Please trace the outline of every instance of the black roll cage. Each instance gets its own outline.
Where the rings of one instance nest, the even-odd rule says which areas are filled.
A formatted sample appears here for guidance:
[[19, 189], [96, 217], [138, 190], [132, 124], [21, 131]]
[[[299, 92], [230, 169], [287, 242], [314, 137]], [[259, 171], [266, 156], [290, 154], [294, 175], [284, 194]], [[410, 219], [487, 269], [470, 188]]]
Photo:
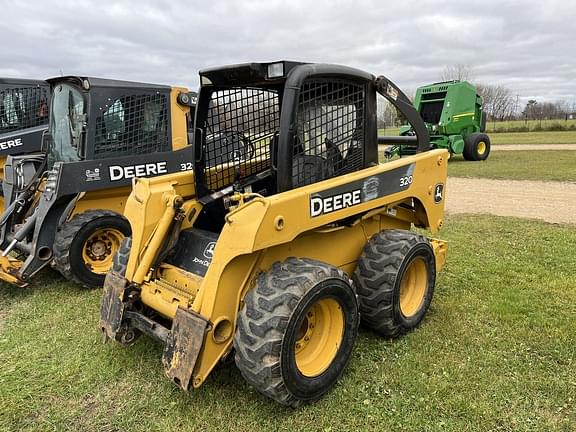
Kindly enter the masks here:
[[[376, 93], [380, 94], [404, 115], [415, 131], [416, 153], [430, 150], [430, 140], [428, 131], [422, 119], [408, 98], [394, 83], [384, 76], [376, 76], [354, 68], [339, 65], [290, 62], [253, 63], [232, 65], [200, 71], [200, 87], [195, 118], [195, 137], [193, 145], [194, 163], [197, 190], [199, 197], [213, 193], [206, 185], [204, 155], [205, 138], [202, 127], [206, 123], [212, 91], [243, 87], [251, 88], [274, 89], [278, 90], [280, 109], [280, 125], [277, 142], [272, 143], [270, 175], [275, 176], [278, 193], [292, 188], [292, 169], [293, 147], [299, 96], [303, 84], [306, 80], [314, 78], [334, 78], [362, 84], [366, 86], [366, 114], [364, 160], [364, 168], [378, 163], [378, 141], [376, 119]], [[284, 63], [284, 76], [270, 79], [265, 76], [269, 65], [275, 63]]]

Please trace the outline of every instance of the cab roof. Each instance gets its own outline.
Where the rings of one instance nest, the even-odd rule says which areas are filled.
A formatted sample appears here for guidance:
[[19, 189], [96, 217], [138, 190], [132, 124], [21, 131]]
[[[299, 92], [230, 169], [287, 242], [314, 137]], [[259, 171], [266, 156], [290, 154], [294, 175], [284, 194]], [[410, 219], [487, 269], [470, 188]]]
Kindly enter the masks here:
[[165, 85], [137, 82], [95, 77], [79, 76], [64, 76], [59, 77], [50, 78], [46, 80], [52, 87], [60, 83], [68, 82], [77, 85], [82, 86], [83, 82], [87, 81], [91, 87], [108, 88], [123, 87], [121, 88], [149, 89], [169, 90], [172, 87]]
[[[199, 72], [201, 79], [201, 83], [204, 84], [203, 77], [208, 78], [211, 84], [220, 85], [224, 84], [228, 85], [252, 83], [256, 84], [269, 83], [280, 80], [284, 80], [290, 71], [294, 68], [309, 63], [281, 60], [277, 61], [261, 63], [250, 63], [234, 64], [204, 69]], [[268, 66], [274, 64], [280, 64], [284, 64], [283, 75], [279, 77], [273, 78], [268, 78]]]
[[33, 79], [14, 78], [4, 77], [0, 77], [0, 85], [21, 86], [25, 86], [29, 87], [32, 86], [48, 86], [47, 82], [43, 80]]

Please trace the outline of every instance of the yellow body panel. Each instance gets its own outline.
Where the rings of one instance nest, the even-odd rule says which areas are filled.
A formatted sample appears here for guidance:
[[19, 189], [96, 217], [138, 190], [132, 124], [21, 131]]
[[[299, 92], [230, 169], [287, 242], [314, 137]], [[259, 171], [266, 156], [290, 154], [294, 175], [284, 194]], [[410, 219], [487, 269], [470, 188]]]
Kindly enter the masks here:
[[178, 103], [177, 98], [179, 93], [187, 93], [189, 89], [181, 87], [172, 87], [170, 97], [171, 105], [171, 120], [172, 142], [172, 149], [175, 150], [183, 148], [188, 145], [188, 122], [187, 118], [190, 114], [190, 108], [182, 105]]
[[[245, 295], [253, 286], [258, 274], [269, 269], [274, 262], [282, 261], [291, 256], [313, 258], [339, 267], [351, 276], [365, 243], [371, 236], [384, 229], [410, 229], [411, 225], [426, 227], [435, 233], [443, 225], [444, 199], [435, 203], [435, 185], [446, 183], [448, 154], [446, 150], [433, 150], [268, 197], [257, 197], [244, 203], [240, 198], [238, 207], [228, 213], [214, 250], [212, 261], [204, 278], [186, 278], [185, 272], [178, 275], [165, 264], [152, 268], [155, 256], [170, 227], [169, 223], [177, 212], [174, 202], [183, 207], [184, 228], [192, 224], [201, 207], [194, 197], [194, 181], [191, 173], [181, 173], [148, 179], [138, 179], [127, 203], [125, 214], [133, 226], [132, 250], [139, 252], [130, 254], [126, 278], [140, 285], [142, 302], [168, 318], [173, 318], [179, 306], [199, 314], [213, 324], [225, 321], [235, 323]], [[413, 174], [414, 181], [408, 189], [317, 217], [310, 217], [310, 196], [338, 185], [344, 185], [415, 162]], [[192, 386], [200, 386], [218, 361], [232, 349], [233, 332], [215, 335], [215, 326], [211, 326], [206, 334], [203, 347], [194, 368]], [[439, 270], [443, 264], [446, 245], [436, 240], [433, 244]], [[352, 225], [335, 225], [334, 222], [356, 216]]]
[[[143, 251], [148, 250], [153, 233], [156, 233], [156, 237], [161, 237], [161, 230], [165, 233], [168, 228], [165, 223], [162, 227], [157, 226], [162, 217], [170, 221], [174, 214], [173, 210], [169, 205], [175, 196], [187, 197], [194, 195], [194, 175], [189, 172], [181, 172], [173, 174], [145, 179], [137, 179], [125, 209], [124, 216], [130, 221], [132, 229], [132, 250], [141, 252], [137, 254], [130, 254], [126, 273], [126, 277], [131, 281], [138, 267], [145, 268], [148, 263], [142, 263]], [[196, 202], [184, 203], [191, 206], [182, 227], [190, 226], [191, 222], [189, 216], [193, 212], [192, 208], [196, 208]]]
[[12, 274], [16, 272], [20, 269], [22, 265], [22, 261], [16, 259], [9, 256], [0, 256], [0, 270], [2, 274], [2, 280], [13, 284], [21, 287], [25, 287], [29, 284], [22, 281], [17, 277]]
[[131, 187], [120, 187], [122, 188], [117, 188], [93, 191], [82, 193], [76, 202], [74, 207], [69, 215], [69, 219], [78, 214], [91, 210], [108, 210], [113, 211], [119, 214], [123, 214], [126, 202], [131, 191]]

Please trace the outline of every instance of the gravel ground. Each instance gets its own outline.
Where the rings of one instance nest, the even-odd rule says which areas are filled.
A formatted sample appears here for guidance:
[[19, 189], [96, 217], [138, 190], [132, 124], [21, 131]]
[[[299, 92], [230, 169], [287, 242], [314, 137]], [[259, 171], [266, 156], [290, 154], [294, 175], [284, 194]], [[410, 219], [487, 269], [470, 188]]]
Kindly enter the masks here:
[[576, 183], [511, 180], [501, 180], [449, 177], [447, 183], [446, 212], [451, 214], [462, 213], [479, 213], [540, 219], [554, 223], [576, 224]]

